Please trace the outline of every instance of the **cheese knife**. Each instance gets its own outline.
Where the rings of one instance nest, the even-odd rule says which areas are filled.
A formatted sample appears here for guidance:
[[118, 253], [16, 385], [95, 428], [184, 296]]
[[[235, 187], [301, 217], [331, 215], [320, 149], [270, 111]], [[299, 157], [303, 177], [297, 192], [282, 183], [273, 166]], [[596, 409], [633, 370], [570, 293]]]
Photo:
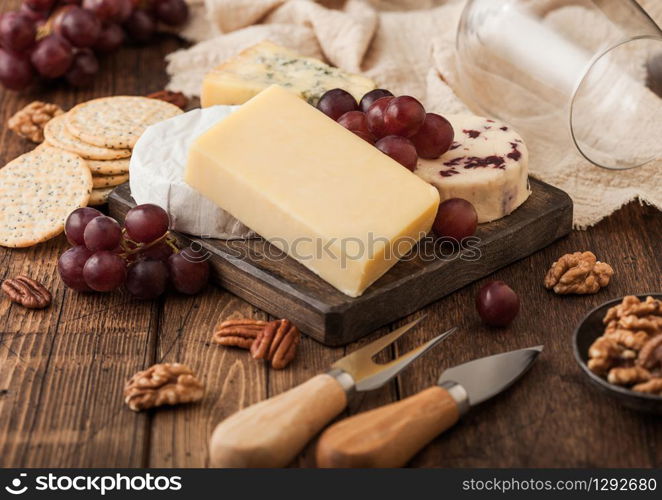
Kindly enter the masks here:
[[375, 467], [386, 468], [403, 466], [424, 446], [438, 435], [452, 426], [471, 408], [500, 393], [517, 381], [531, 366], [544, 347], [538, 346], [477, 359], [446, 370], [441, 375], [437, 384], [403, 400], [341, 420], [327, 429], [320, 437], [315, 453], [318, 467]]
[[419, 318], [336, 361], [326, 373], [315, 376], [302, 384], [281, 394], [243, 409], [224, 420], [216, 427], [210, 440], [210, 462], [212, 467], [283, 467], [290, 463], [311, 438], [315, 435], [347, 406], [348, 398], [357, 391], [368, 391], [381, 387], [418, 358], [454, 332], [456, 328], [447, 331], [388, 363], [380, 364], [373, 362], [373, 357], [419, 323]]

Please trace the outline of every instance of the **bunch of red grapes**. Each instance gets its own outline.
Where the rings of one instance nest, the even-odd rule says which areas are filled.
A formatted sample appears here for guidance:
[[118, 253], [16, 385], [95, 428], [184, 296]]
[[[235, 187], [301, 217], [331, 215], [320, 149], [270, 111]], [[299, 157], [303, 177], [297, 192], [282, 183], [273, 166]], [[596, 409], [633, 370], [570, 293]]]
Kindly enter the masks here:
[[320, 99], [317, 106], [319, 110], [362, 138], [374, 145], [383, 152], [410, 170], [415, 170], [419, 158], [436, 159], [449, 149], [454, 139], [454, 132], [451, 124], [443, 116], [433, 113], [427, 113], [422, 104], [411, 96], [394, 96], [390, 91], [383, 89], [375, 89], [364, 95], [359, 104], [350, 93], [342, 89], [333, 89], [326, 92]]
[[207, 284], [209, 277], [209, 266], [205, 255], [200, 251], [189, 248], [179, 251], [168, 231], [169, 217], [163, 209], [154, 204], [145, 204], [134, 207], [126, 214], [124, 231], [117, 221], [90, 207], [79, 208], [70, 214], [65, 224], [65, 233], [69, 242], [74, 246], [62, 254], [57, 265], [61, 278], [68, 287], [81, 292], [110, 292], [124, 286], [129, 293], [140, 299], [152, 299], [161, 295], [170, 287], [181, 293], [193, 295], [201, 291]]
[[0, 82], [7, 89], [22, 90], [28, 87], [39, 77], [50, 80], [62, 77], [73, 86], [85, 86], [90, 84], [99, 70], [98, 55], [115, 51], [128, 39], [140, 43], [148, 42], [155, 32], [159, 22], [172, 27], [182, 26], [188, 19], [188, 7], [183, 0], [23, 0], [19, 10], [5, 13], [0, 17]]

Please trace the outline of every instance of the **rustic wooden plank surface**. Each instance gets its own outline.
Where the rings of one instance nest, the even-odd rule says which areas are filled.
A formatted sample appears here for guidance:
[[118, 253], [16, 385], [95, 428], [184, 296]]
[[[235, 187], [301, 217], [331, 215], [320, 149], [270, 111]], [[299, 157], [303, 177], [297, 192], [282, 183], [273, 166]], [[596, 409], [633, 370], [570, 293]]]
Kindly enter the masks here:
[[[506, 394], [475, 409], [450, 432], [436, 440], [413, 459], [411, 465], [422, 467], [599, 467], [662, 467], [662, 429], [657, 418], [620, 408], [594, 390], [583, 377], [572, 356], [570, 335], [583, 314], [599, 303], [624, 294], [662, 290], [662, 213], [634, 202], [586, 232], [575, 232], [557, 243], [488, 277], [507, 281], [522, 297], [523, 310], [510, 328], [493, 331], [481, 325], [474, 310], [473, 297], [485, 279], [464, 288], [417, 313], [345, 348], [327, 348], [305, 337], [298, 357], [288, 370], [276, 373], [251, 360], [246, 353], [209, 344], [211, 329], [218, 320], [235, 313], [264, 319], [266, 315], [220, 288], [212, 287], [199, 296], [190, 298], [171, 295], [154, 302], [137, 302], [124, 294], [80, 295], [65, 289], [56, 273], [57, 256], [68, 247], [63, 237], [25, 251], [0, 249], [0, 280], [24, 271], [46, 283], [54, 293], [54, 305], [46, 311], [25, 311], [0, 297], [0, 466], [108, 466], [195, 467], [208, 465], [206, 442], [216, 422], [236, 409], [280, 392], [326, 368], [334, 359], [421, 314], [427, 314], [420, 328], [399, 341], [390, 353], [403, 352], [454, 324], [461, 331], [388, 386], [353, 400], [347, 413], [365, 410], [416, 392], [434, 382], [443, 368], [481, 355], [542, 343], [546, 350], [529, 374]], [[179, 44], [168, 37], [146, 48], [127, 48], [103, 62], [103, 71], [92, 88], [77, 92], [63, 86], [43, 87], [25, 95], [0, 91], [0, 118], [2, 125], [16, 109], [37, 98], [56, 102], [66, 107], [93, 96], [123, 93], [143, 94], [161, 88], [165, 81], [161, 57]], [[202, 403], [135, 415], [122, 403], [121, 387], [131, 374], [159, 360], [188, 362], [206, 382], [207, 392]], [[610, 287], [590, 297], [557, 297], [542, 288], [542, 277], [550, 263], [563, 253], [591, 249], [617, 271]], [[0, 160], [3, 164], [31, 147], [0, 125]], [[292, 466], [313, 466], [313, 442]], [[0, 13], [16, 2], [0, 0]]]

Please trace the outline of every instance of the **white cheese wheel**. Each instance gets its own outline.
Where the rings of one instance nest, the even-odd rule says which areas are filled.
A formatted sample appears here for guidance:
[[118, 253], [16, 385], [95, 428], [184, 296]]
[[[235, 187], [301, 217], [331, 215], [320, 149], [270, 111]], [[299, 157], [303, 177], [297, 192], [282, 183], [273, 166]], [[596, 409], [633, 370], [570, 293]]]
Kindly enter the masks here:
[[442, 201], [451, 198], [463, 198], [472, 203], [477, 211], [479, 223], [489, 222], [510, 214], [530, 196], [528, 180], [528, 151], [520, 135], [507, 124], [494, 120], [472, 115], [445, 115], [454, 128], [455, 140], [450, 150], [436, 160], [419, 159], [415, 174], [438, 188]]
[[169, 212], [171, 219], [171, 229], [197, 236], [222, 239], [239, 239], [255, 237], [253, 232], [213, 202], [185, 183], [183, 177], [187, 162], [189, 147], [194, 140], [237, 108], [233, 106], [215, 106], [203, 109], [196, 109], [148, 127], [136, 144], [130, 161], [130, 185], [132, 195], [137, 204], [152, 203], [160, 206]]

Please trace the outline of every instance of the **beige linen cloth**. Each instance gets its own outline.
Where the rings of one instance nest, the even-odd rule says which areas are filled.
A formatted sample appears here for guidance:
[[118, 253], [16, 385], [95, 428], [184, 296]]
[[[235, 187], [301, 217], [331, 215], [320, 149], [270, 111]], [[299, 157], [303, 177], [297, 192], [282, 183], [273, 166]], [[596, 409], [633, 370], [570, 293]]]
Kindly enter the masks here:
[[[471, 109], [456, 96], [462, 92], [456, 83], [454, 47], [456, 28], [465, 0], [188, 0], [192, 9], [192, 19], [181, 35], [197, 44], [188, 49], [180, 50], [168, 56], [169, 89], [199, 96], [202, 79], [206, 72], [247, 47], [266, 39], [295, 50], [304, 55], [321, 58], [347, 71], [363, 73], [397, 94], [410, 94], [420, 99], [428, 110], [443, 114], [465, 112]], [[531, 154], [530, 175], [565, 190], [575, 202], [574, 222], [576, 229], [589, 227], [635, 198], [662, 209], [662, 158], [643, 167], [625, 172], [610, 171], [591, 165], [571, 146], [560, 154], [534, 139], [527, 139]], [[662, 0], [640, 0], [642, 4], [658, 22], [662, 23]], [[584, 25], [576, 27], [584, 35], [591, 30]]]

